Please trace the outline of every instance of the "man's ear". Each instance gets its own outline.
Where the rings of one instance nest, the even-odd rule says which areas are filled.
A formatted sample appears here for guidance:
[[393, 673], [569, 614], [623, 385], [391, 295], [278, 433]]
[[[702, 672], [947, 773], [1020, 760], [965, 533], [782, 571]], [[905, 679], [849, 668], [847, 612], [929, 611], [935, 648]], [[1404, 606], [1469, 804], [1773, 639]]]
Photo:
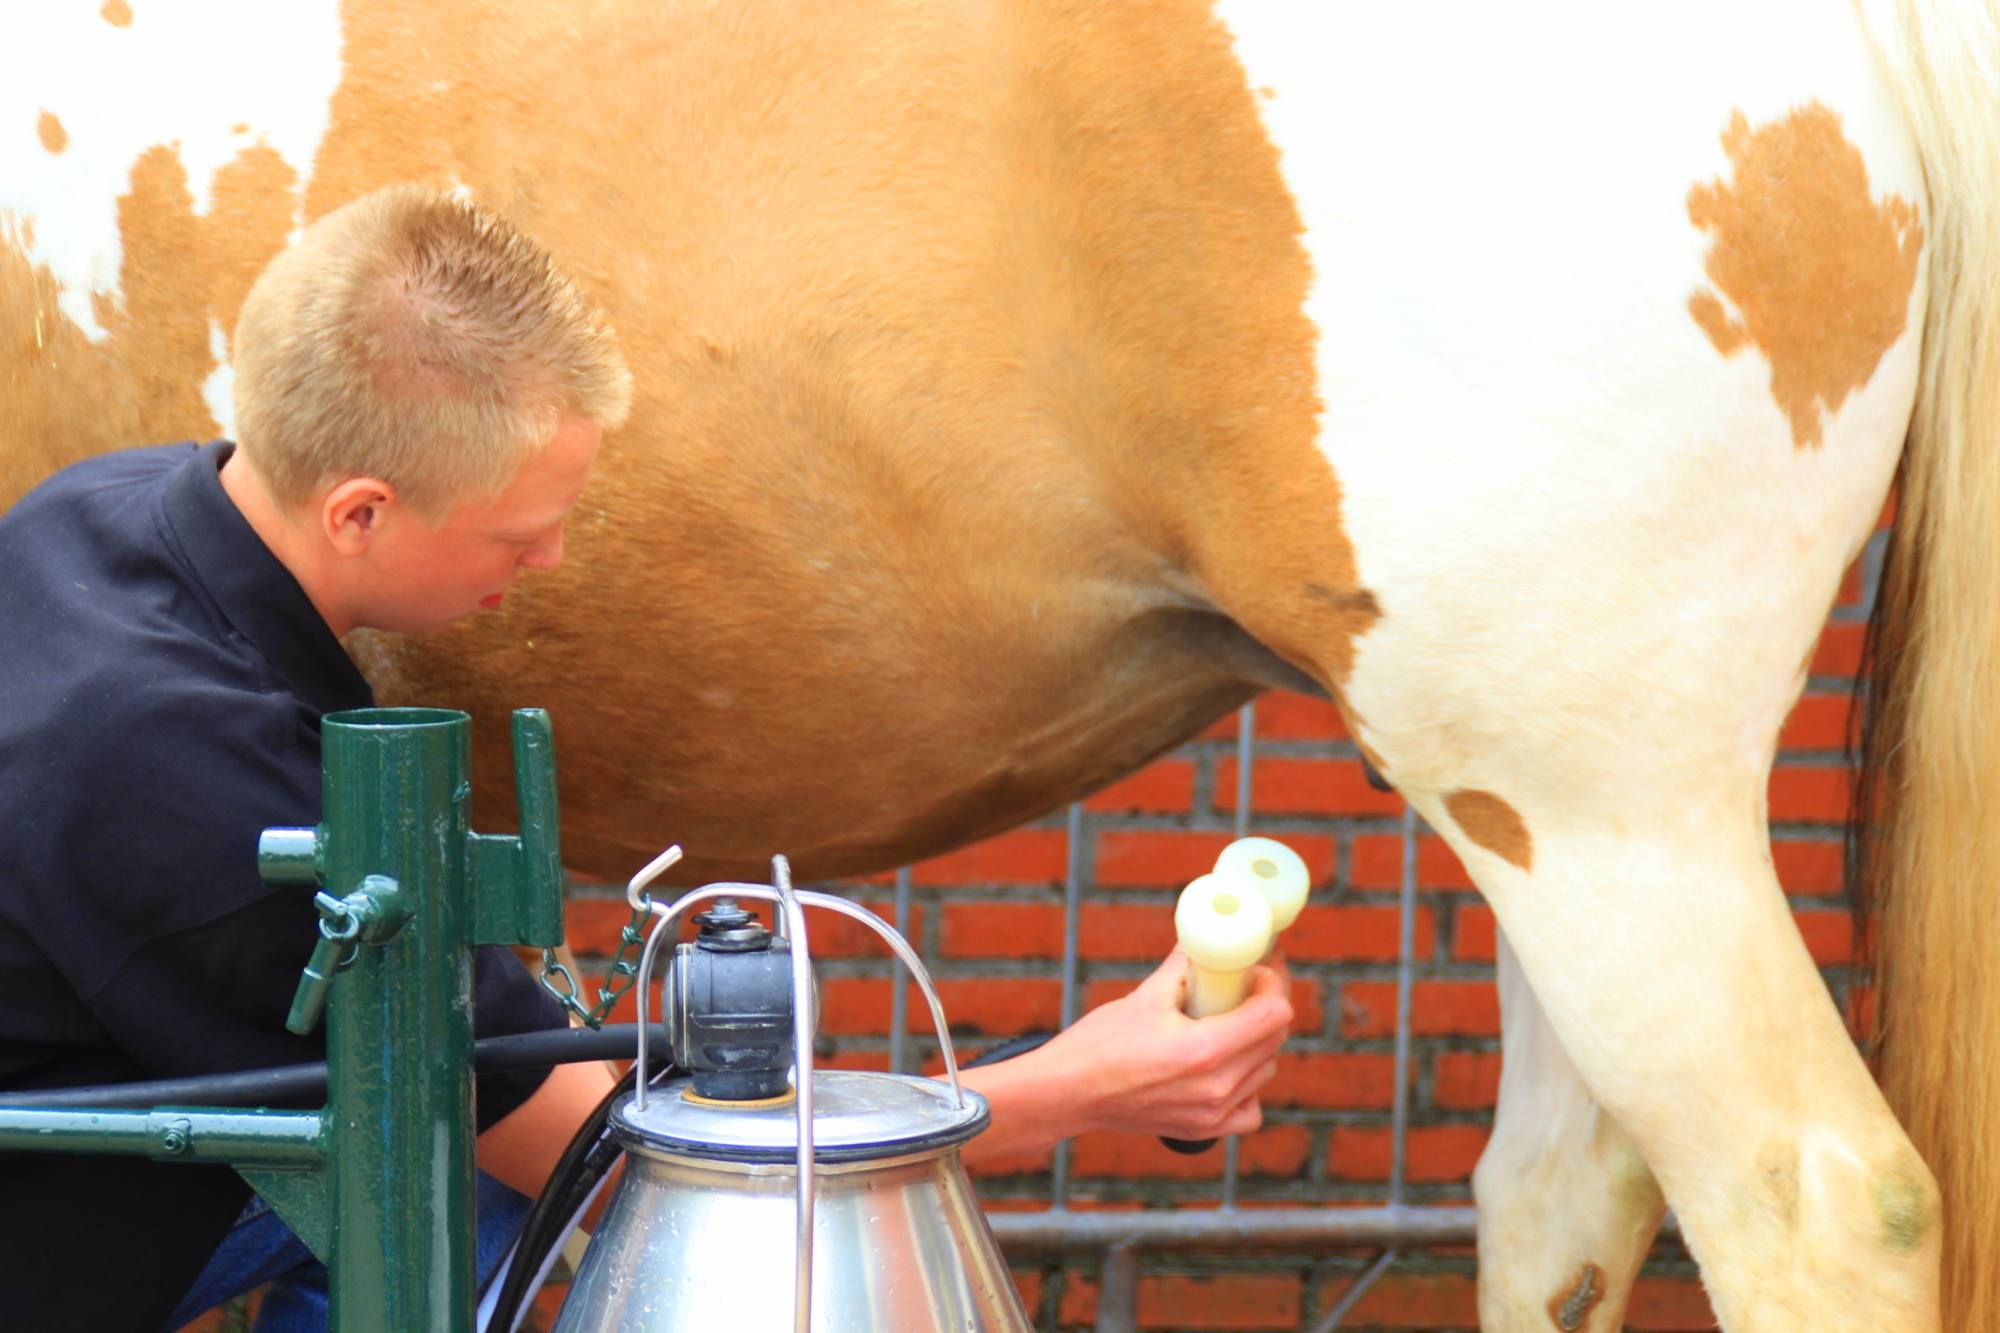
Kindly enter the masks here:
[[376, 537], [389, 508], [397, 499], [394, 487], [377, 477], [349, 478], [333, 486], [322, 499], [319, 513], [323, 535], [338, 554], [348, 556], [364, 555]]

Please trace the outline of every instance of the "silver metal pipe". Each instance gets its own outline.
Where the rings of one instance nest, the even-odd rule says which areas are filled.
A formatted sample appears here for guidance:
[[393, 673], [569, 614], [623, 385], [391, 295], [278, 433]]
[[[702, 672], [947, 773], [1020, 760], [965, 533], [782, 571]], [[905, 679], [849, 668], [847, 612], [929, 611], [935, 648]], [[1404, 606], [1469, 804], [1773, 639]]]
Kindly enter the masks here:
[[[908, 1021], [906, 988], [891, 968], [892, 983], [890, 1041], [890, 1068], [893, 1073], [904, 1073]], [[894, 898], [894, 926], [898, 935], [907, 939], [910, 926], [912, 873], [907, 865], [896, 871]]]
[[965, 1105], [953, 1040], [950, 1035], [940, 998], [925, 966], [906, 940], [871, 910], [840, 897], [811, 891], [801, 891], [796, 895], [801, 903], [846, 915], [863, 923], [876, 932], [910, 971], [925, 995], [946, 1068], [946, 1075], [953, 1092], [954, 1106], [962, 1110]]
[[1397, 1011], [1393, 1079], [1390, 1205], [1400, 1205], [1404, 1200], [1409, 1105], [1409, 1070], [1411, 1055], [1411, 1009], [1413, 985], [1416, 890], [1418, 877], [1417, 813], [1406, 801], [1402, 824], [1402, 860], [1399, 902], [1399, 954], [1397, 980]]
[[[1241, 839], [1248, 836], [1253, 798], [1253, 777], [1255, 706], [1254, 701], [1239, 708], [1236, 744], [1237, 764], [1234, 823], [1234, 838]], [[1223, 1208], [1233, 1208], [1238, 1200], [1240, 1176], [1240, 1136], [1232, 1135], [1225, 1140], [1221, 1200]]]
[[1255, 701], [1242, 706], [1239, 711], [1236, 745], [1237, 773], [1234, 825], [1234, 836], [1239, 839], [1248, 836], [1253, 787], [1252, 774], [1252, 761], [1254, 757], [1254, 729]]
[[773, 857], [773, 884], [779, 902], [773, 916], [782, 915], [790, 929], [790, 961], [794, 1008], [795, 1110], [797, 1127], [796, 1166], [797, 1233], [795, 1255], [795, 1333], [810, 1333], [815, 1189], [813, 1139], [813, 1035], [816, 1028], [808, 938], [803, 909], [793, 889], [788, 860], [781, 854]]
[[1409, 1248], [1469, 1244], [1474, 1240], [1475, 1210], [1466, 1205], [1175, 1210], [1128, 1212], [1051, 1210], [1043, 1212], [988, 1213], [988, 1223], [1009, 1255], [1058, 1254], [1128, 1243], [1144, 1250], [1226, 1250], [1243, 1248], [1356, 1246]]
[[[1067, 843], [1064, 894], [1064, 947], [1061, 977], [1060, 1028], [1066, 1030], [1077, 1020], [1080, 1003], [1080, 906], [1081, 884], [1084, 873], [1083, 805], [1074, 801], [1067, 807], [1066, 818]], [[1069, 1189], [1071, 1142], [1066, 1137], [1057, 1143], [1053, 1156], [1051, 1190], [1053, 1204], [1059, 1209], [1066, 1205]]]
[[1106, 1252], [1100, 1266], [1096, 1318], [1094, 1333], [1135, 1333], [1137, 1327], [1136, 1312], [1138, 1273], [1138, 1251], [1131, 1243], [1113, 1244]]
[[1313, 1328], [1312, 1333], [1332, 1333], [1341, 1323], [1398, 1257], [1398, 1250], [1391, 1248], [1385, 1250], [1358, 1275], [1338, 1301]]

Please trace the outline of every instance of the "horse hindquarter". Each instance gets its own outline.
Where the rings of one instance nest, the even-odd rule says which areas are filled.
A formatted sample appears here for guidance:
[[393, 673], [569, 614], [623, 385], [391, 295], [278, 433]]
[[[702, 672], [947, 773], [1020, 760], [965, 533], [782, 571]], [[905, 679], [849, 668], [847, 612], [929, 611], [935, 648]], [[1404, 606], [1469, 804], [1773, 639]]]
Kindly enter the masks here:
[[[1723, 5], [1642, 14], [1577, 5], [1550, 14], [1493, 13], [1322, 15], [1319, 33], [1249, 7], [1225, 6], [1253, 81], [1276, 89], [1265, 110], [1304, 213], [1315, 264], [1325, 451], [1339, 477], [1360, 585], [1380, 608], [1340, 686], [1358, 737], [1473, 870], [1589, 1097], [1638, 1144], [1681, 1220], [1728, 1326], [1924, 1327], [1936, 1318], [1934, 1190], [1851, 1044], [1793, 925], [1770, 866], [1763, 792], [1776, 740], [1841, 575], [1874, 526], [1914, 399], [1923, 311], [1924, 178], [1911, 137], [1851, 22], [1804, 6], [1749, 16]], [[1489, 1321], [1542, 1328], [1588, 1273], [1630, 1272], [1623, 1254], [1568, 1253], [1524, 1281], [1484, 1271]], [[1611, 1291], [1563, 1327], [1616, 1328], [1625, 1292]], [[1506, 1178], [1481, 1168], [1482, 1212]], [[1643, 1189], [1621, 1225], [1649, 1227]], [[1552, 1141], [1536, 1151], [1583, 1160], [1584, 1147]], [[1227, 606], [1258, 633], [1259, 606]]]

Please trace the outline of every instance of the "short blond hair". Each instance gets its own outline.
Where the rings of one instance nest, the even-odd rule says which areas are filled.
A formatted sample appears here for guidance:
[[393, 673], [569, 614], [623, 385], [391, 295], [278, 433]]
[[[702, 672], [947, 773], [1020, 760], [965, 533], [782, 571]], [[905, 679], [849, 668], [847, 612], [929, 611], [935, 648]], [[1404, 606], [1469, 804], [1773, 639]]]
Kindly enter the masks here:
[[234, 401], [239, 445], [280, 504], [301, 505], [328, 483], [356, 476], [379, 476], [420, 512], [436, 517], [461, 500], [498, 493], [525, 459], [548, 442], [562, 416], [580, 416], [609, 429], [621, 425], [629, 408], [632, 381], [609, 323], [539, 245], [500, 218], [457, 194], [402, 184], [367, 194], [316, 221], [260, 275], [244, 302], [233, 339]]

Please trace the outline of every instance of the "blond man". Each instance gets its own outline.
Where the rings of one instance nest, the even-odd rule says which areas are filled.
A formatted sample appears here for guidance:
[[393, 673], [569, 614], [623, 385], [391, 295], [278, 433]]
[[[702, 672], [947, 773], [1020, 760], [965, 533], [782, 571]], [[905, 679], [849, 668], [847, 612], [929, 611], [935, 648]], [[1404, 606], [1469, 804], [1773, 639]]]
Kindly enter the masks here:
[[[262, 827], [317, 822], [321, 808], [318, 718], [373, 699], [338, 638], [358, 626], [424, 632], [499, 603], [517, 577], [560, 562], [564, 519], [585, 487], [602, 432], [625, 419], [631, 381], [608, 323], [532, 241], [467, 201], [408, 185], [371, 194], [319, 220], [264, 273], [247, 297], [233, 340], [238, 441], [125, 450], [59, 472], [0, 520], [0, 829], [0, 1091], [287, 1065], [322, 1057], [322, 1039], [291, 1037], [281, 1023], [317, 922], [310, 895], [260, 884], [253, 851]], [[311, 1258], [229, 1169], [31, 1154], [0, 1165], [0, 1248], [13, 1279], [0, 1284], [0, 1328], [162, 1328], [254, 1284], [281, 1278], [261, 1328], [325, 1327]], [[551, 1073], [480, 1079], [481, 1267], [491, 1266], [517, 1212], [610, 1081], [600, 1065], [569, 1065]], [[479, 952], [474, 1012], [481, 1036], [560, 1026], [564, 1018], [522, 966], [498, 949]]]

